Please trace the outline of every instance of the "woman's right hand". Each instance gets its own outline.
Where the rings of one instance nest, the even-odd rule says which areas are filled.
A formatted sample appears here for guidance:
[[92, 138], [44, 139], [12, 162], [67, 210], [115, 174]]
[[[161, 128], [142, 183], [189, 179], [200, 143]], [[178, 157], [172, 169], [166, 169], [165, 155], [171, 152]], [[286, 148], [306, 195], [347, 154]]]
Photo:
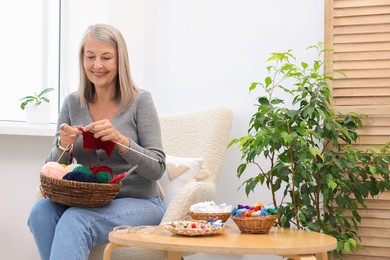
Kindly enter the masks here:
[[79, 128], [75, 126], [71, 126], [65, 123], [64, 123], [60, 125], [60, 132], [59, 130], [60, 137], [60, 141], [59, 145], [60, 145], [63, 147], [70, 147], [77, 139], [82, 132]]

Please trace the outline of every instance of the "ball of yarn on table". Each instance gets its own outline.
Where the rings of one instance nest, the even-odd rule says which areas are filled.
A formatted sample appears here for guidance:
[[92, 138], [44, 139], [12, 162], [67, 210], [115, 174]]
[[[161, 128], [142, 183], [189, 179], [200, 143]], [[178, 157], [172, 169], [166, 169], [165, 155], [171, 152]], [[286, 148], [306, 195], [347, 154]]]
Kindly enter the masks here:
[[97, 173], [95, 177], [96, 177], [96, 178], [99, 183], [108, 183], [112, 178], [111, 174], [109, 172], [105, 171], [100, 171], [98, 172]]
[[94, 176], [94, 175], [91, 170], [87, 167], [83, 166], [78, 166], [74, 168], [73, 171], [74, 172], [81, 172], [85, 174], [90, 176]]
[[240, 204], [233, 208], [232, 213], [233, 217], [255, 217], [273, 215], [277, 214], [277, 210], [272, 206], [264, 206], [260, 203], [256, 203], [254, 206], [246, 205], [242, 205]]
[[67, 172], [65, 168], [60, 164], [57, 162], [48, 162], [41, 168], [41, 172], [46, 176], [57, 179], [62, 179], [65, 174], [67, 174]]
[[113, 174], [113, 172], [111, 168], [109, 166], [105, 165], [96, 165], [98, 166], [94, 166], [90, 168], [90, 169], [95, 176], [96, 176], [98, 172], [109, 172], [112, 178]]
[[65, 167], [65, 168], [67, 172], [69, 172], [73, 171], [76, 167], [81, 166], [83, 165], [80, 164], [73, 163], [68, 165]]
[[64, 175], [62, 179], [66, 180], [70, 180], [82, 182], [86, 182], [97, 183], [97, 182], [96, 178], [92, 175], [89, 175], [82, 172], [73, 171], [71, 172], [70, 172], [65, 175]]

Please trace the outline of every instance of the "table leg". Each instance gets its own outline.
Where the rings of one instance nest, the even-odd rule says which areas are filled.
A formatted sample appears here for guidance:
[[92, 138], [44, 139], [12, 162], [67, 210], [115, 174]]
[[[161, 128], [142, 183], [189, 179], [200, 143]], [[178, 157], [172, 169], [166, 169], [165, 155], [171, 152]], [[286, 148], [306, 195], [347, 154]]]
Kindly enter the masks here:
[[112, 251], [117, 248], [122, 247], [124, 246], [120, 245], [109, 242], [106, 246], [104, 250], [103, 260], [110, 260], [111, 258]]
[[323, 252], [321, 253], [317, 253], [316, 256], [318, 260], [328, 260], [328, 254], [327, 252]]
[[181, 260], [182, 258], [182, 253], [177, 251], [167, 251], [167, 260]]
[[295, 260], [328, 260], [328, 253], [326, 252], [321, 252], [323, 253], [318, 253], [311, 255], [294, 255], [284, 256]]

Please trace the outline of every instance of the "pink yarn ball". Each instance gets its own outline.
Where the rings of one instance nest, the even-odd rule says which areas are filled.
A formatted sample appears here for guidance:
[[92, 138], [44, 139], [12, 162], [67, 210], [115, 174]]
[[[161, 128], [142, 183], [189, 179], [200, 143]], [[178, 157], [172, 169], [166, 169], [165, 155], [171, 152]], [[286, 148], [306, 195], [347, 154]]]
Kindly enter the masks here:
[[60, 164], [56, 162], [48, 162], [42, 167], [41, 172], [46, 176], [51, 177], [57, 179], [62, 179], [62, 178], [67, 172], [65, 168]]

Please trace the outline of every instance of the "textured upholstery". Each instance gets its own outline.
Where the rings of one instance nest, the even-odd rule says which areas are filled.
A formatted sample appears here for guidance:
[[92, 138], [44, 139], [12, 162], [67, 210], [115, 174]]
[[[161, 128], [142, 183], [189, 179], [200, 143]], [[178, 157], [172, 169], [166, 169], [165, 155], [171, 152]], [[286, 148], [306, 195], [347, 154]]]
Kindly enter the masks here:
[[[225, 154], [229, 140], [232, 123], [232, 111], [225, 107], [215, 107], [213, 108], [205, 108], [200, 110], [171, 114], [161, 114], [160, 119], [162, 134], [163, 146], [165, 153], [173, 156], [188, 157], [199, 157], [204, 158], [203, 166], [207, 168], [210, 174], [204, 179], [186, 184], [182, 190], [169, 202], [166, 213], [163, 218], [161, 223], [170, 221], [188, 219], [187, 213], [190, 206], [198, 202], [215, 200], [216, 194], [216, 185], [224, 160]], [[154, 250], [132, 247], [114, 249], [112, 256], [112, 260], [121, 259], [144, 260], [165, 259], [165, 252], [158, 250]], [[105, 244], [92, 248], [89, 260], [102, 259]]]

